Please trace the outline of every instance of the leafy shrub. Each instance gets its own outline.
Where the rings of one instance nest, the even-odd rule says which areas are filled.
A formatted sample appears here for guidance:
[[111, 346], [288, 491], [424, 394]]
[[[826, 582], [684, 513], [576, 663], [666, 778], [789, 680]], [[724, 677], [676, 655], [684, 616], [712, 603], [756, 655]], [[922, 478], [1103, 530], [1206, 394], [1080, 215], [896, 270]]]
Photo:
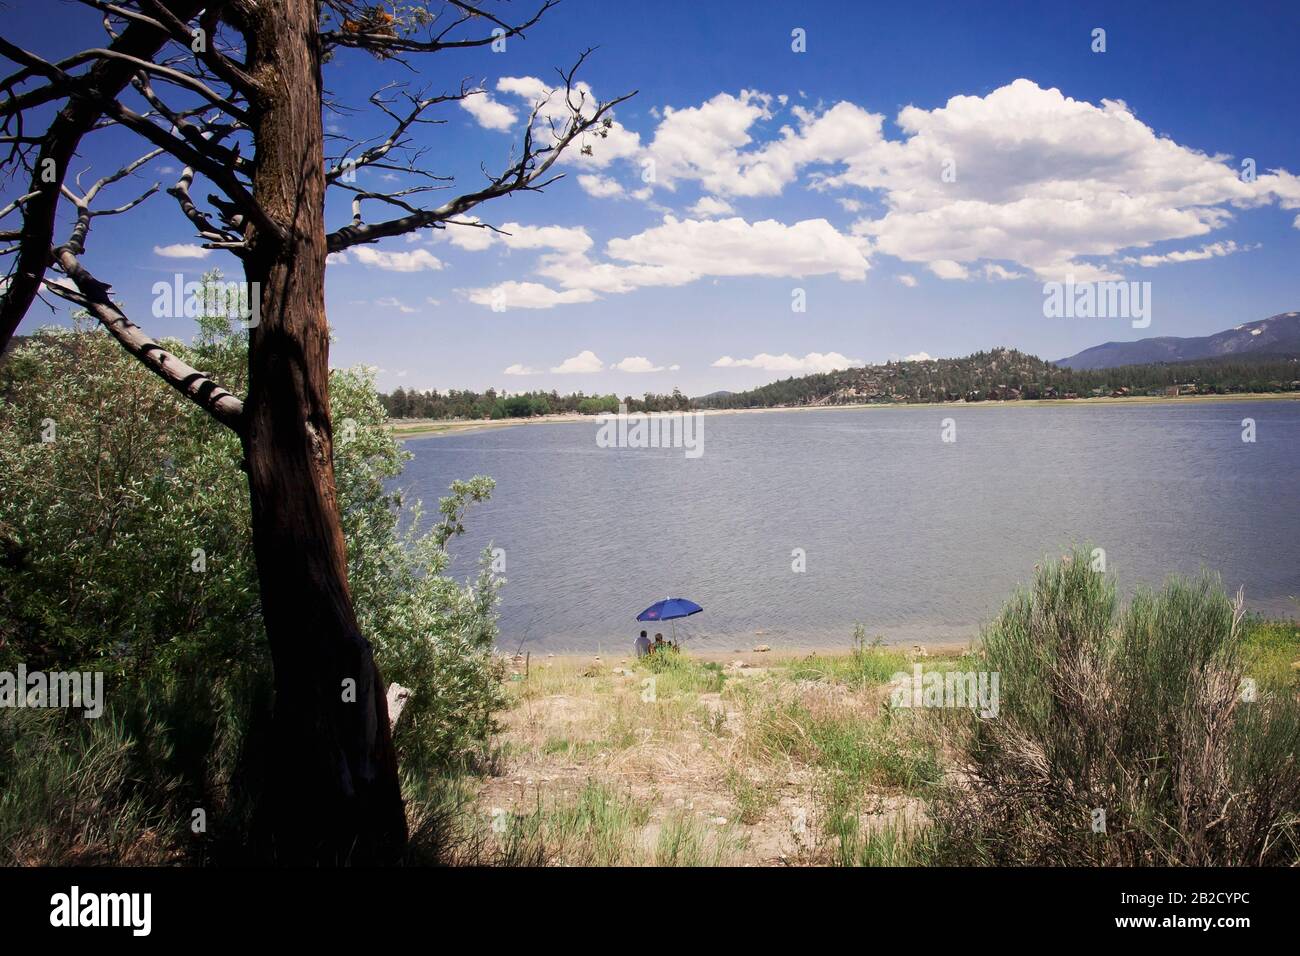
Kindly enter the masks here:
[[[1300, 805], [1300, 709], [1293, 694], [1262, 690], [1253, 701], [1244, 699], [1240, 604], [1230, 601], [1216, 581], [1171, 579], [1158, 594], [1140, 590], [1125, 609], [1119, 607], [1113, 581], [1091, 570], [1086, 553], [1080, 552], [1040, 569], [1031, 591], [1015, 596], [985, 633], [974, 667], [1000, 672], [1002, 698], [998, 718], [983, 721], [966, 713], [953, 716], [962, 733], [959, 781], [937, 812], [950, 859], [964, 863], [1095, 865], [1266, 865], [1295, 863]], [[1104, 832], [1094, 832], [1094, 810], [1105, 810]]]
[[[111, 718], [43, 721], [29, 712], [0, 711], [0, 782], [13, 781], [0, 830], [19, 846], [24, 825], [58, 856], [51, 834], [64, 832], [69, 846], [98, 847], [108, 858], [123, 859], [131, 820], [169, 837], [159, 844], [174, 850], [188, 830], [188, 809], [178, 831], [172, 794], [233, 808], [204, 796], [215, 786], [229, 792], [256, 789], [247, 764], [232, 757], [249, 749], [239, 732], [266, 715], [270, 666], [260, 614], [247, 493], [239, 439], [161, 382], [101, 330], [43, 329], [0, 362], [0, 669], [105, 670]], [[409, 507], [388, 486], [409, 456], [391, 434], [369, 370], [331, 372], [338, 496], [359, 623], [373, 643], [383, 676], [412, 690], [395, 736], [402, 761], [411, 770], [457, 766], [486, 758], [503, 695], [493, 653], [499, 581], [485, 562], [476, 581], [461, 585], [446, 576], [449, 542], [462, 531], [465, 509], [490, 497], [491, 479], [456, 482], [428, 528], [418, 502]], [[224, 317], [204, 317], [194, 346], [169, 341], [167, 346], [238, 393], [246, 386], [246, 340]], [[80, 817], [97, 800], [118, 808], [122, 839]], [[219, 734], [194, 710], [220, 700], [240, 713]], [[234, 760], [207, 776], [203, 770], [219, 759]], [[128, 780], [102, 776], [132, 766]], [[37, 794], [66, 794], [50, 803]]]

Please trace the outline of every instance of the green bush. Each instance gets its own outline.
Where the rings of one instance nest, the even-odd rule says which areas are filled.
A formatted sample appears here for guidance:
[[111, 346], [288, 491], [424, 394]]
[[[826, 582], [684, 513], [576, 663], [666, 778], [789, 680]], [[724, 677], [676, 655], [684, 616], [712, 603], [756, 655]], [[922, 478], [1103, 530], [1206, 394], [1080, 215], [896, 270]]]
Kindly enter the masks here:
[[[1001, 701], [998, 717], [984, 721], [966, 712], [952, 716], [960, 735], [959, 775], [936, 812], [948, 857], [954, 862], [1029, 865], [1277, 865], [1297, 862], [1297, 822], [1300, 818], [1300, 711], [1294, 695], [1260, 688], [1252, 701], [1244, 676], [1240, 609], [1213, 579], [1170, 580], [1160, 592], [1139, 591], [1121, 610], [1112, 580], [1091, 570], [1085, 551], [1040, 569], [1031, 591], [1017, 595], [985, 633], [973, 667], [1000, 673]], [[1094, 829], [1097, 809], [1105, 812], [1104, 833]]]
[[[246, 825], [245, 800], [215, 800], [210, 794], [256, 791], [255, 765], [233, 756], [256, 748], [239, 733], [266, 716], [270, 666], [260, 615], [245, 478], [238, 439], [157, 379], [101, 330], [43, 329], [0, 362], [0, 670], [104, 670], [109, 711], [101, 720], [44, 719], [30, 711], [0, 711], [1, 838], [34, 861], [45, 844], [55, 860], [73, 854], [123, 860], [134, 820], [156, 837], [160, 852], [207, 853], [189, 839], [188, 808], [179, 823], [174, 798], [213, 808], [209, 832]], [[493, 653], [499, 580], [484, 561], [476, 580], [462, 585], [447, 576], [449, 540], [462, 531], [465, 510], [490, 496], [493, 482], [483, 477], [455, 483], [432, 522], [388, 487], [409, 456], [389, 432], [370, 371], [354, 369], [331, 371], [337, 487], [359, 624], [373, 643], [383, 677], [411, 689], [395, 738], [405, 770], [424, 772], [486, 759], [503, 695]], [[237, 393], [246, 389], [246, 336], [223, 317], [205, 317], [195, 345], [166, 345]], [[117, 807], [119, 837], [85, 817], [87, 806]], [[220, 733], [203, 707], [216, 707], [229, 718]]]

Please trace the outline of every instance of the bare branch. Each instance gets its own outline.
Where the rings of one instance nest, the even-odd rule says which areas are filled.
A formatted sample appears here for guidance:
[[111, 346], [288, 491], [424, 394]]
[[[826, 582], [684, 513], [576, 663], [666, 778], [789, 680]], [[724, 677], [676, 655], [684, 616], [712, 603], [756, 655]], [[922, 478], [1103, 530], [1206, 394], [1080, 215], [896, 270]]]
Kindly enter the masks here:
[[[389, 109], [388, 104], [382, 97], [383, 88], [371, 95], [370, 102], [396, 121], [394, 129], [382, 143], [364, 150], [354, 159], [347, 158], [351, 147], [343, 153], [338, 163], [326, 172], [326, 182], [332, 184], [343, 175], [361, 167], [376, 164], [395, 149], [405, 148], [406, 142], [401, 138], [413, 124], [441, 122], [421, 118], [422, 114], [432, 106], [446, 102], [461, 100], [472, 94], [463, 83], [459, 93], [419, 99], [403, 93], [413, 106], [406, 115], [400, 115]], [[419, 172], [412, 169], [404, 171]]]
[[[465, 12], [464, 16], [427, 40], [419, 40], [406, 36], [397, 35], [391, 24], [391, 19], [378, 22], [343, 20], [343, 29], [321, 32], [321, 38], [324, 48], [345, 47], [364, 49], [383, 59], [401, 53], [428, 53], [448, 49], [486, 47], [501, 38], [520, 36], [539, 21], [545, 13], [557, 4], [560, 0], [546, 0], [533, 16], [524, 23], [512, 26], [466, 3], [448, 0], [451, 5]], [[482, 17], [497, 25], [499, 31], [483, 37], [455, 40], [446, 39], [447, 35], [462, 24]], [[346, 9], [345, 4], [330, 4], [337, 12]]]
[[519, 191], [539, 191], [558, 179], [559, 175], [548, 177], [551, 168], [563, 152], [577, 139], [593, 129], [601, 133], [609, 127], [608, 115], [613, 108], [635, 95], [635, 91], [608, 102], [597, 104], [590, 117], [583, 112], [587, 107], [584, 94], [575, 91], [575, 77], [578, 69], [592, 51], [587, 49], [569, 71], [559, 71], [564, 83], [564, 101], [568, 110], [568, 119], [559, 130], [551, 123], [552, 143], [540, 147], [534, 143], [534, 131], [545, 100], [535, 105], [524, 128], [522, 150], [519, 160], [499, 175], [489, 177], [489, 184], [482, 189], [459, 196], [434, 209], [414, 210], [402, 217], [372, 224], [365, 224], [361, 215], [361, 199], [377, 199], [409, 209], [407, 204], [393, 201], [399, 193], [375, 194], [358, 189], [353, 204], [353, 222], [327, 235], [327, 246], [330, 252], [337, 252], [355, 245], [404, 234], [423, 228], [450, 221], [487, 200]]
[[200, 210], [190, 197], [189, 191], [194, 175], [193, 167], [185, 167], [178, 182], [166, 191], [177, 200], [183, 214], [194, 224], [198, 231], [198, 235], [206, 240], [204, 248], [221, 248], [239, 252], [244, 251], [245, 245], [239, 234], [217, 228], [211, 221], [207, 214]]
[[[38, 194], [23, 205], [23, 240], [0, 303], [0, 351], [7, 345], [38, 292], [48, 264], [60, 191], [68, 166], [83, 137], [98, 126], [105, 112], [99, 104], [118, 95], [130, 81], [135, 71], [129, 63], [110, 59], [97, 61], [82, 77], [71, 79], [64, 68], [57, 69], [61, 79], [49, 85], [54, 95], [14, 96], [0, 104], [0, 113], [11, 119], [16, 113], [21, 132], [21, 109], [65, 96], [69, 99], [47, 129], [31, 173], [29, 192]], [[109, 48], [139, 59], [153, 58], [167, 41], [167, 34], [148, 23], [131, 22]], [[187, 22], [203, 7], [203, 0], [166, 0], [168, 10]], [[33, 68], [36, 58], [0, 38], [0, 51], [21, 65]], [[85, 95], [93, 90], [97, 96], [93, 99]]]
[[71, 249], [65, 245], [53, 253], [56, 264], [76, 286], [75, 292], [56, 282], [45, 282], [50, 291], [87, 309], [123, 347], [163, 380], [207, 412], [217, 421], [242, 435], [244, 427], [244, 406], [241, 400], [164, 348], [130, 320], [112, 300], [110, 286], [99, 281], [83, 267]]

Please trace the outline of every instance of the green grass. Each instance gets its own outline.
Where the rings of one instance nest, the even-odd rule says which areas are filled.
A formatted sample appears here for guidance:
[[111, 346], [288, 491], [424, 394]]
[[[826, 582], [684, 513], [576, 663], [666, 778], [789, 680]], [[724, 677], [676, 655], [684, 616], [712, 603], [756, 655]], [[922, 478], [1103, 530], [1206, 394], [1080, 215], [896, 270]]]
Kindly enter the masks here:
[[1278, 690], [1287, 689], [1294, 691], [1300, 688], [1300, 670], [1294, 666], [1300, 659], [1300, 623], [1293, 620], [1269, 620], [1253, 615], [1242, 620], [1243, 655], [1247, 673], [1268, 689]]
[[726, 785], [733, 797], [737, 817], [742, 824], [753, 825], [759, 822], [767, 811], [776, 801], [776, 794], [771, 790], [752, 780], [739, 770], [731, 769], [726, 776]]
[[853, 865], [871, 867], [911, 867], [932, 865], [936, 862], [938, 853], [934, 828], [929, 825], [912, 826], [904, 822], [888, 821], [863, 833], [855, 831], [843, 837], [839, 845], [838, 861], [843, 865]]
[[893, 788], [909, 792], [919, 791], [936, 780], [939, 772], [935, 752], [927, 742], [911, 735], [909, 727], [885, 714], [874, 721], [858, 714], [835, 711], [816, 713], [798, 701], [774, 705], [754, 715], [753, 741], [770, 756], [785, 756], [824, 771], [841, 775], [859, 786]]
[[855, 629], [853, 649], [848, 656], [822, 656], [814, 654], [791, 663], [787, 669], [788, 679], [839, 683], [856, 690], [889, 683], [895, 673], [911, 670], [911, 660], [903, 651], [884, 649], [878, 639], [867, 642], [864, 629], [860, 624]]
[[521, 859], [574, 866], [612, 866], [633, 865], [641, 861], [640, 832], [649, 821], [649, 806], [604, 784], [590, 781], [579, 793], [557, 800], [549, 806], [540, 804], [529, 813], [516, 813], [504, 818], [504, 833], [500, 833], [500, 856], [507, 862]]
[[721, 826], [705, 822], [695, 815], [682, 811], [677, 811], [669, 816], [662, 826], [651, 862], [654, 866], [669, 867], [712, 867], [728, 865], [733, 855], [744, 848], [745, 840], [737, 836], [729, 824]]
[[651, 652], [637, 662], [639, 668], [655, 676], [656, 680], [656, 693], [663, 697], [689, 693], [720, 693], [728, 679], [721, 665], [715, 662], [703, 662], [688, 657], [679, 652], [659, 650]]

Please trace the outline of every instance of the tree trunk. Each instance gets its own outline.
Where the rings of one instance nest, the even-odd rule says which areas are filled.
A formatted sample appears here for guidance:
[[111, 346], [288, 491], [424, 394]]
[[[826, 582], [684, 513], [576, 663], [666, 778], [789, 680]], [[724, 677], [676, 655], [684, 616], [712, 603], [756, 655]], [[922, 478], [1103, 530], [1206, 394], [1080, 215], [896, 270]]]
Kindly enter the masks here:
[[244, 25], [249, 70], [266, 93], [252, 108], [255, 143], [254, 198], [287, 235], [283, 242], [251, 230], [245, 278], [260, 285], [260, 323], [251, 330], [244, 442], [250, 488], [254, 544], [264, 616], [275, 670], [274, 754], [258, 831], [270, 839], [276, 862], [321, 864], [385, 862], [395, 858], [406, 838], [405, 819], [382, 682], [368, 641], [359, 631], [348, 586], [345, 547], [336, 500], [328, 380], [328, 333], [324, 302], [325, 238], [320, 56], [314, 0], [262, 0]]

